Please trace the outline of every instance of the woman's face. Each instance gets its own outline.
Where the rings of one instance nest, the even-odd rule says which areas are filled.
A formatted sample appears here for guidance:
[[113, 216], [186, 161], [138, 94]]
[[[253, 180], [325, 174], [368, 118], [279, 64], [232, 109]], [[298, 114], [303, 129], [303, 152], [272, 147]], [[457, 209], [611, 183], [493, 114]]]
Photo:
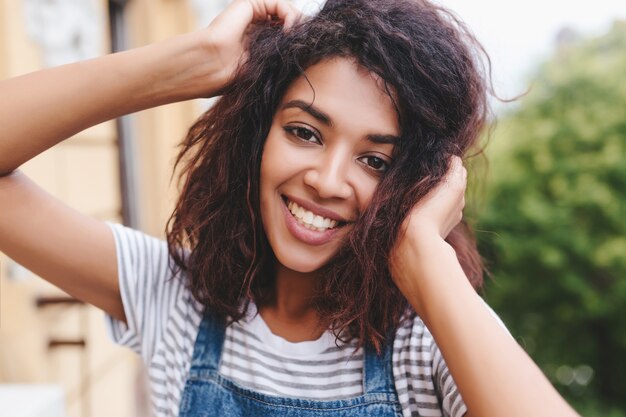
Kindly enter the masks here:
[[279, 262], [286, 268], [300, 272], [312, 272], [325, 265], [337, 251], [354, 222], [367, 207], [384, 172], [390, 164], [395, 142], [400, 134], [397, 117], [390, 97], [386, 94], [381, 80], [345, 57], [319, 62], [305, 71], [308, 81], [303, 77], [298, 78], [288, 89], [276, 112], [263, 152], [261, 167], [260, 192], [261, 216], [268, 240]]

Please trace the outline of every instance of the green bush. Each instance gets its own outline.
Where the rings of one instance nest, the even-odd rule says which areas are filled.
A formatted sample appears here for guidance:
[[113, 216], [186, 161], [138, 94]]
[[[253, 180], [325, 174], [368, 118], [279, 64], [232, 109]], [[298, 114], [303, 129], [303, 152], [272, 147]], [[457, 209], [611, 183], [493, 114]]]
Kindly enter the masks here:
[[478, 233], [479, 245], [493, 277], [486, 285], [485, 298], [503, 318], [513, 334], [565, 397], [583, 414], [589, 416], [625, 416], [626, 402], [626, 23], [616, 23], [607, 35], [559, 48], [552, 59], [540, 68], [529, 92], [517, 105], [516, 110], [504, 116], [495, 130], [488, 151], [490, 163], [486, 204], [479, 210]]

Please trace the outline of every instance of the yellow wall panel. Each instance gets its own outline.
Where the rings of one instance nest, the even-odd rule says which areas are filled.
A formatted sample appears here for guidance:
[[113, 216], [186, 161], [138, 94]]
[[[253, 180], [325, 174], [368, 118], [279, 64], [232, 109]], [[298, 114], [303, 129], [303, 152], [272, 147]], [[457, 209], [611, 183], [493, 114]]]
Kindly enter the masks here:
[[[59, 294], [58, 290], [40, 279], [10, 280], [6, 277], [7, 260], [0, 255], [0, 269], [5, 271], [0, 279], [0, 320], [0, 382], [50, 382], [62, 384], [67, 398], [67, 417], [80, 417], [85, 391], [90, 393], [91, 417], [118, 416], [148, 416], [146, 393], [140, 358], [127, 349], [113, 346], [108, 340], [101, 311], [91, 307], [83, 308], [89, 318], [88, 336], [89, 362], [87, 378], [80, 376], [80, 354], [71, 347], [53, 354], [45, 348], [48, 337], [73, 336], [80, 327], [77, 321], [81, 310], [77, 308], [36, 310], [33, 302], [40, 294]], [[80, 211], [102, 219], [119, 220], [121, 200], [115, 123], [109, 122], [88, 129], [25, 164], [21, 169], [44, 189]], [[132, 118], [139, 176], [139, 201], [142, 230], [161, 236], [176, 197], [176, 188], [170, 185], [170, 177], [177, 146], [198, 113], [196, 103], [187, 102], [144, 111]], [[130, 46], [144, 45], [194, 29], [195, 23], [187, 1], [159, 0], [133, 0], [128, 3], [127, 14]], [[26, 32], [22, 0], [0, 0], [0, 79], [38, 70], [43, 62], [41, 50]], [[107, 21], [103, 23], [104, 39], [108, 39]], [[7, 317], [14, 317], [10, 326], [6, 323]], [[102, 8], [106, 11], [106, 0], [101, 0]], [[108, 42], [103, 42], [103, 51], [108, 47]]]
[[63, 164], [62, 171], [62, 187], [66, 190], [65, 200], [69, 205], [96, 217], [100, 217], [103, 212], [110, 212], [120, 207], [120, 200], [117, 156], [117, 149], [110, 146], [90, 145], [63, 146], [62, 151]]
[[3, 25], [6, 35], [6, 58], [6, 63], [7, 69], [4, 75], [6, 77], [14, 76], [34, 71], [42, 67], [42, 60], [41, 53], [35, 42], [31, 40], [26, 31], [23, 2], [14, 0], [3, 0], [4, 18]]

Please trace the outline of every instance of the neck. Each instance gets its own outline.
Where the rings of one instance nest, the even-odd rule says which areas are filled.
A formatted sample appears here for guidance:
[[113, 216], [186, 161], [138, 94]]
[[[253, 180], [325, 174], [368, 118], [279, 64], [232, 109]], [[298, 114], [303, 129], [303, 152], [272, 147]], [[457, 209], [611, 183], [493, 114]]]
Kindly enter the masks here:
[[303, 273], [291, 270], [279, 264], [276, 273], [274, 298], [272, 303], [274, 308], [283, 315], [297, 319], [306, 316], [314, 309], [312, 303], [316, 290], [318, 281], [316, 273]]
[[314, 307], [313, 302], [319, 280], [317, 273], [303, 273], [291, 270], [279, 264], [277, 264], [274, 297], [259, 307], [260, 314], [273, 333], [289, 341], [294, 342], [318, 339], [326, 327], [321, 325], [320, 318]]

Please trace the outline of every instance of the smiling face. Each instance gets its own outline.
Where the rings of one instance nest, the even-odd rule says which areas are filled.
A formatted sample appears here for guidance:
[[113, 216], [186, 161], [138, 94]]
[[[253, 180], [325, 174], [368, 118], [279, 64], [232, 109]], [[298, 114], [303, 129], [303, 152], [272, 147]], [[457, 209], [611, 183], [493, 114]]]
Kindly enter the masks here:
[[322, 61], [304, 71], [308, 79], [300, 77], [288, 88], [276, 112], [264, 147], [261, 165], [260, 190], [261, 215], [265, 232], [278, 261], [286, 268], [300, 272], [313, 272], [328, 262], [337, 251], [352, 225], [367, 207], [384, 172], [390, 164], [395, 142], [400, 134], [396, 112], [390, 98], [385, 92], [381, 80], [345, 57]]

